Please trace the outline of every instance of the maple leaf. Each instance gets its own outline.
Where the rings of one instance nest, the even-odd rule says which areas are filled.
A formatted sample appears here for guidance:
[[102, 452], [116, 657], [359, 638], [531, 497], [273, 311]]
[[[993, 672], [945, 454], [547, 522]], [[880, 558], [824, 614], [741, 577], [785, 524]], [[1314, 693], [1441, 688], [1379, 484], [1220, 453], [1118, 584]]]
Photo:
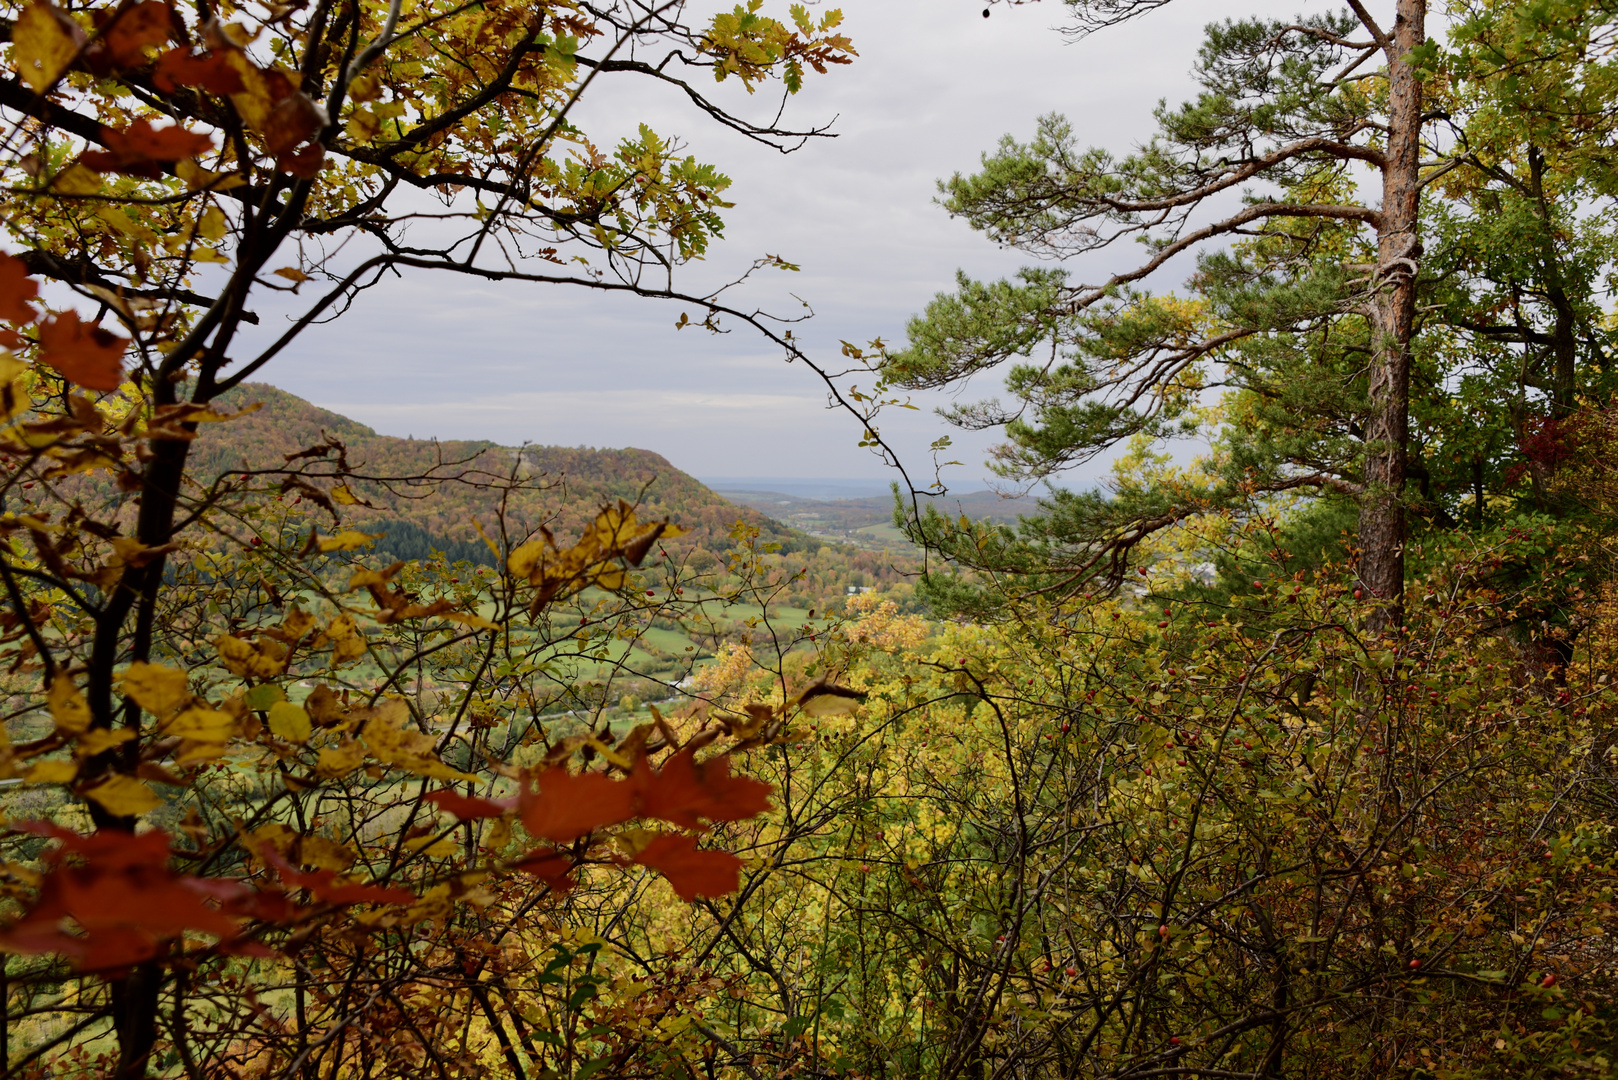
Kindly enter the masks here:
[[180, 86], [197, 87], [219, 96], [241, 93], [245, 88], [242, 76], [230, 59], [222, 54], [194, 55], [189, 49], [177, 48], [164, 53], [156, 63], [153, 74], [153, 83], [162, 93], [171, 94]]
[[728, 753], [701, 763], [694, 761], [695, 749], [688, 747], [667, 760], [660, 770], [652, 771], [642, 766], [635, 769], [629, 780], [636, 787], [638, 808], [644, 816], [660, 818], [685, 828], [703, 828], [702, 818], [713, 822], [741, 820], [753, 817], [769, 809], [768, 798], [774, 788], [768, 783], [730, 775]]
[[130, 340], [115, 335], [96, 324], [83, 322], [72, 309], [58, 313], [39, 327], [40, 359], [73, 383], [88, 389], [106, 392], [116, 391], [124, 379], [121, 358]]
[[729, 852], [697, 850], [695, 838], [687, 835], [663, 835], [650, 842], [632, 861], [637, 864], [648, 866], [664, 876], [682, 899], [689, 902], [699, 896], [716, 897], [737, 891], [742, 860]]
[[[209, 882], [175, 873], [169, 868], [170, 840], [160, 829], [137, 835], [114, 829], [84, 835], [44, 822], [20, 822], [14, 828], [60, 840], [60, 846], [43, 856], [52, 868], [43, 881], [35, 902], [23, 918], [0, 934], [0, 949], [28, 953], [53, 952], [73, 957], [80, 968], [119, 968], [157, 955], [164, 942], [194, 929], [230, 941], [239, 930], [240, 918], [223, 908], [250, 908], [253, 893], [239, 882]], [[68, 933], [63, 924], [70, 918], [81, 933]], [[68, 854], [77, 857], [76, 865], [64, 861]]]
[[141, 177], [156, 178], [162, 175], [164, 164], [198, 156], [213, 149], [211, 138], [176, 125], [157, 129], [144, 119], [136, 119], [123, 131], [102, 127], [102, 138], [107, 150], [83, 152], [79, 160], [84, 166], [97, 172], [120, 172]]
[[564, 854], [551, 849], [536, 849], [512, 864], [512, 868], [540, 878], [555, 892], [565, 892], [571, 889], [574, 883], [570, 875], [574, 865], [573, 860]]
[[425, 798], [440, 810], [449, 813], [462, 821], [500, 817], [510, 808], [508, 800], [497, 801], [481, 798], [464, 796], [452, 790], [441, 790], [428, 793]]
[[636, 799], [629, 782], [613, 780], [600, 773], [570, 774], [564, 766], [556, 766], [539, 775], [537, 792], [525, 780], [518, 798], [518, 811], [524, 825], [531, 834], [559, 843], [567, 843], [595, 829], [627, 821], [636, 814]]
[[[145, 0], [140, 3], [110, 11], [104, 10], [96, 13], [102, 34], [100, 53], [116, 68], [138, 67], [144, 60], [143, 48], [163, 44], [171, 37], [171, 11], [163, 0]], [[98, 68], [106, 65], [96, 64]]]
[[0, 253], [0, 319], [23, 324], [31, 323], [37, 318], [37, 314], [27, 303], [39, 295], [39, 283], [28, 276], [26, 264], [22, 260]]

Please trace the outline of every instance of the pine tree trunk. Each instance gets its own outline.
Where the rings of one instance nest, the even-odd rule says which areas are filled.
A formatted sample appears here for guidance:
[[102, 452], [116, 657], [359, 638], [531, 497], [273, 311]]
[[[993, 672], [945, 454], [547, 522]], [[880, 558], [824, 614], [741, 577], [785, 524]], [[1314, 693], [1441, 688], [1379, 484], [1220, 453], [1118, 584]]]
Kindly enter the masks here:
[[1373, 627], [1397, 623], [1402, 617], [1405, 558], [1405, 512], [1403, 497], [1406, 469], [1411, 340], [1415, 307], [1415, 280], [1421, 249], [1418, 230], [1419, 177], [1422, 88], [1410, 60], [1411, 51], [1424, 42], [1426, 0], [1398, 0], [1389, 65], [1389, 130], [1383, 178], [1382, 220], [1379, 232], [1378, 269], [1368, 313], [1372, 322], [1373, 348], [1369, 390], [1371, 412], [1366, 427], [1366, 491], [1359, 516], [1360, 582], [1371, 596], [1387, 603], [1376, 608], [1371, 620]]

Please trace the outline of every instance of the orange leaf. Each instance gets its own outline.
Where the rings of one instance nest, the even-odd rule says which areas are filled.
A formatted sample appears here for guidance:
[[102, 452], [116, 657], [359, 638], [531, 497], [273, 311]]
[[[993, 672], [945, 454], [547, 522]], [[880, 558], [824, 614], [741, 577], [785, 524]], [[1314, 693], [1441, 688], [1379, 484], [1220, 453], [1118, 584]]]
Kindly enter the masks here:
[[[73, 956], [81, 968], [118, 968], [157, 955], [163, 942], [191, 929], [214, 934], [229, 942], [241, 924], [237, 913], [251, 909], [256, 895], [239, 882], [207, 881], [174, 873], [169, 867], [169, 837], [158, 829], [139, 836], [113, 829], [84, 836], [45, 822], [23, 822], [16, 828], [60, 840], [62, 845], [44, 855], [51, 868], [31, 909], [0, 936], [0, 946], [10, 951], [30, 953], [51, 952]], [[70, 917], [82, 931], [82, 936], [65, 933], [59, 924]], [[66, 863], [63, 857], [70, 853], [78, 857], [75, 864]]]
[[84, 323], [72, 309], [57, 314], [39, 327], [39, 337], [41, 348], [40, 359], [72, 382], [88, 389], [111, 392], [118, 388], [123, 378], [121, 357], [130, 340], [117, 336], [95, 324]]
[[558, 843], [567, 843], [597, 828], [620, 823], [636, 815], [634, 794], [628, 782], [613, 780], [600, 773], [570, 774], [564, 766], [556, 766], [539, 775], [537, 792], [524, 783], [518, 798], [518, 810], [524, 825], [531, 834]]
[[144, 2], [123, 8], [115, 13], [103, 12], [111, 15], [110, 27], [104, 28], [102, 42], [107, 56], [115, 68], [137, 67], [144, 61], [143, 50], [148, 45], [160, 45], [169, 39], [172, 25], [170, 8], [161, 0], [144, 0]]
[[22, 260], [0, 253], [0, 318], [15, 323], [32, 323], [37, 317], [37, 313], [29, 307], [27, 302], [37, 297], [40, 284], [27, 276], [27, 266]]
[[698, 896], [717, 897], [736, 891], [739, 886], [740, 859], [728, 852], [697, 850], [695, 838], [687, 835], [663, 835], [652, 841], [632, 861], [650, 867], [664, 876], [683, 900], [692, 901]]
[[200, 56], [194, 55], [187, 49], [178, 48], [168, 51], [159, 58], [154, 69], [153, 84], [164, 93], [173, 93], [178, 86], [197, 87], [219, 96], [241, 93], [246, 87], [240, 73], [225, 54], [221, 53]]
[[510, 807], [494, 800], [464, 796], [452, 790], [442, 790], [429, 793], [425, 796], [426, 800], [436, 805], [439, 810], [449, 813], [463, 821], [502, 816]]
[[631, 778], [638, 792], [640, 812], [645, 816], [659, 818], [686, 828], [702, 828], [702, 819], [717, 821], [742, 820], [756, 816], [769, 808], [768, 798], [774, 788], [765, 782], [730, 775], [728, 753], [699, 764], [694, 761], [694, 749], [688, 747], [666, 761], [660, 771], [652, 772], [637, 768]]
[[210, 137], [176, 126], [155, 128], [144, 119], [137, 119], [124, 131], [103, 127], [102, 134], [106, 151], [87, 151], [80, 156], [80, 163], [97, 172], [117, 171], [132, 175], [155, 178], [163, 174], [161, 165], [196, 156], [214, 148]]
[[573, 860], [561, 853], [550, 849], [537, 849], [511, 865], [512, 868], [528, 873], [543, 880], [556, 892], [565, 892], [571, 889], [574, 883], [569, 875], [573, 867]]

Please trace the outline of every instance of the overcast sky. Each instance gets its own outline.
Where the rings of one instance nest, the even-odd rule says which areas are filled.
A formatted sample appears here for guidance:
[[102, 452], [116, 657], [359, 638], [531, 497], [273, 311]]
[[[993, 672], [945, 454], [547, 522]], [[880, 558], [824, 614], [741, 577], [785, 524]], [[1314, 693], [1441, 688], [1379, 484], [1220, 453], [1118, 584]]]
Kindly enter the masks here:
[[[837, 138], [818, 140], [786, 157], [718, 129], [671, 98], [645, 95], [645, 86], [621, 87], [588, 102], [581, 115], [588, 130], [630, 130], [643, 119], [733, 176], [727, 235], [689, 279], [693, 288], [728, 277], [765, 252], [800, 263], [802, 273], [770, 272], [746, 288], [747, 303], [787, 313], [797, 308], [793, 293], [812, 303], [817, 316], [798, 332], [815, 356], [834, 361], [839, 340], [902, 339], [906, 320], [951, 283], [957, 267], [984, 278], [1004, 275], [1028, 260], [997, 249], [934, 204], [937, 179], [972, 167], [1003, 133], [1026, 139], [1038, 114], [1061, 110], [1074, 121], [1080, 141], [1125, 151], [1149, 135], [1158, 98], [1180, 100], [1192, 92], [1188, 72], [1205, 22], [1235, 14], [1290, 14], [1322, 5], [1301, 0], [1183, 0], [1139, 21], [1071, 43], [1053, 30], [1064, 10], [1055, 2], [996, 8], [988, 20], [972, 0], [845, 0], [845, 28], [861, 54], [855, 64], [814, 77], [791, 103], [788, 118], [802, 125], [836, 118]], [[265, 370], [264, 379], [388, 434], [651, 449], [697, 476], [886, 478], [881, 463], [859, 447], [857, 424], [829, 410], [814, 376], [741, 329], [724, 338], [674, 326], [680, 307], [559, 288], [463, 283], [440, 276], [399, 280], [369, 293], [340, 321], [301, 338], [299, 348]], [[950, 432], [965, 466], [945, 474], [955, 490], [980, 488], [988, 437], [952, 433], [929, 410], [943, 398], [915, 399], [925, 410], [894, 415], [884, 429], [920, 467], [929, 441]], [[1075, 266], [1084, 279], [1094, 279], [1106, 263]]]

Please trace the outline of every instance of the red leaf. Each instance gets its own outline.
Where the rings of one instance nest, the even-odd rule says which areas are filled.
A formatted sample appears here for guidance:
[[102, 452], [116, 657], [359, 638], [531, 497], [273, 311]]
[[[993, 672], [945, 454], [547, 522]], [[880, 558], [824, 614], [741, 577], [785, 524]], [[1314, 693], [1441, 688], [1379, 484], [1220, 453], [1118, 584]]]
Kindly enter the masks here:
[[72, 382], [88, 389], [111, 392], [118, 388], [124, 378], [121, 357], [129, 342], [96, 325], [82, 322], [75, 311], [67, 310], [56, 315], [39, 327], [40, 359]]
[[567, 843], [597, 828], [620, 823], [636, 815], [635, 797], [628, 781], [615, 781], [599, 773], [571, 774], [562, 766], [556, 766], [539, 775], [537, 792], [530, 788], [525, 780], [518, 798], [518, 809], [524, 825], [531, 834], [558, 843]]
[[728, 852], [697, 850], [695, 838], [687, 835], [665, 835], [652, 840], [633, 861], [656, 870], [667, 879], [681, 898], [689, 902], [698, 896], [717, 897], [736, 891], [739, 886], [740, 859]]
[[[62, 842], [44, 856], [53, 867], [43, 882], [35, 902], [24, 917], [0, 935], [0, 948], [22, 953], [57, 953], [73, 957], [80, 968], [119, 968], [158, 955], [164, 942], [190, 929], [218, 935], [226, 945], [234, 941], [241, 918], [208, 901], [224, 901], [231, 909], [246, 906], [256, 895], [240, 882], [208, 881], [174, 873], [169, 867], [169, 837], [160, 830], [137, 836], [114, 829], [84, 836], [44, 822], [19, 823], [17, 829], [51, 837]], [[82, 933], [70, 935], [62, 924], [70, 918]]]
[[195, 56], [188, 49], [178, 48], [168, 51], [159, 58], [154, 69], [153, 82], [157, 89], [166, 94], [172, 93], [180, 86], [200, 88], [221, 97], [243, 92], [246, 87], [240, 73], [223, 53]]
[[289, 173], [305, 179], [311, 179], [318, 175], [324, 159], [325, 148], [316, 142], [293, 152], [280, 155], [275, 162], [278, 171]]
[[408, 890], [363, 883], [338, 882], [336, 872], [328, 869], [306, 872], [295, 869], [271, 846], [265, 844], [256, 848], [256, 853], [275, 869], [282, 882], [287, 885], [306, 889], [319, 900], [334, 904], [373, 903], [386, 904], [403, 904], [416, 902], [417, 896]]
[[170, 10], [163, 0], [144, 0], [144, 2], [113, 12], [107, 12], [112, 18], [109, 28], [103, 30], [102, 49], [114, 68], [127, 68], [139, 66], [144, 60], [143, 49], [149, 45], [160, 45], [169, 39], [172, 27]]
[[15, 323], [32, 323], [37, 317], [37, 313], [29, 307], [27, 302], [37, 297], [40, 284], [27, 276], [26, 264], [19, 259], [0, 253], [0, 318]]
[[438, 809], [449, 813], [463, 821], [499, 817], [503, 815], [510, 807], [494, 800], [464, 796], [452, 790], [433, 791], [425, 796], [426, 800], [436, 805]]
[[769, 808], [768, 797], [774, 789], [770, 784], [730, 774], [728, 753], [699, 764], [694, 761], [695, 749], [687, 748], [665, 762], [657, 772], [637, 768], [631, 779], [638, 791], [640, 810], [644, 816], [660, 818], [685, 828], [702, 828], [702, 819], [713, 821], [742, 820], [756, 816]]
[[[271, 84], [270, 95], [277, 100], [266, 119], [263, 134], [268, 148], [273, 154], [284, 155], [321, 129], [326, 121], [324, 110], [277, 72], [266, 73], [266, 78]], [[279, 84], [268, 77], [273, 74], [280, 77]], [[318, 168], [319, 160], [317, 156], [313, 167]]]
[[540, 878], [556, 892], [564, 892], [572, 888], [574, 883], [569, 875], [574, 867], [573, 859], [552, 849], [537, 849], [511, 865], [513, 869], [519, 870]]
[[157, 129], [144, 119], [136, 119], [123, 131], [102, 127], [102, 140], [107, 149], [103, 151], [86, 151], [80, 157], [80, 163], [98, 172], [118, 172], [150, 178], [161, 177], [163, 164], [197, 156], [212, 149], [213, 145], [209, 136], [192, 132], [177, 125]]

